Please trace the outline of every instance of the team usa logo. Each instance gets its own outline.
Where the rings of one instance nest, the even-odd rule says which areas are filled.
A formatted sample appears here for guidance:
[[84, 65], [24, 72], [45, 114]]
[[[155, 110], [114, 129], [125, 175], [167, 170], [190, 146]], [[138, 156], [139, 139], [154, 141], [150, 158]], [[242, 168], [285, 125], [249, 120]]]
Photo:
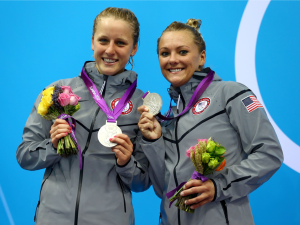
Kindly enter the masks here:
[[202, 113], [210, 104], [210, 99], [208, 98], [203, 98], [199, 100], [198, 100], [196, 104], [194, 106], [192, 111], [194, 115], [197, 115]]
[[[129, 101], [123, 110], [121, 114], [122, 115], [126, 115], [130, 113], [131, 113], [132, 109], [133, 109], [133, 105], [131, 101], [129, 99]], [[114, 109], [120, 100], [122, 98], [118, 98], [114, 99], [111, 103], [111, 107], [114, 111]]]

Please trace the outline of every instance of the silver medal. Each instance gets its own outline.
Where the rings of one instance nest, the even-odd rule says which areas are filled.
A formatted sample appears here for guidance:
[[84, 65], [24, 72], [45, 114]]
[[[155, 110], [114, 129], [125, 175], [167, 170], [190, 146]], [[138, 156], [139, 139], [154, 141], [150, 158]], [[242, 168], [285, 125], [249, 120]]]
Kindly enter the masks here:
[[122, 134], [122, 133], [121, 129], [117, 126], [117, 122], [115, 123], [106, 122], [106, 124], [101, 127], [98, 133], [98, 139], [100, 143], [104, 146], [109, 147], [113, 147], [117, 145], [117, 143], [113, 143], [108, 140], [118, 134]]
[[144, 99], [143, 100], [143, 105], [147, 106], [149, 110], [149, 114], [150, 113], [155, 116], [156, 115], [159, 113], [162, 107], [163, 101], [162, 103], [162, 99], [160, 95], [156, 93], [152, 93], [148, 92], [148, 93]]

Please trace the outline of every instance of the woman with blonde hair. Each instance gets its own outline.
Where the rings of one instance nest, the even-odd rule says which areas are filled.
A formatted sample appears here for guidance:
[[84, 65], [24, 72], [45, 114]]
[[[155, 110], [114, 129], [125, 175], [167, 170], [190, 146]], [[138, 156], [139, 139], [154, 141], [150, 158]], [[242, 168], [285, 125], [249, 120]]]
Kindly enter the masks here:
[[[70, 86], [73, 92], [81, 98], [80, 103], [81, 109], [73, 115], [77, 123], [75, 135], [83, 153], [66, 157], [62, 157], [57, 154], [58, 140], [69, 134], [72, 129], [66, 121], [61, 119], [56, 119], [54, 123], [46, 120], [36, 113], [42, 94], [39, 95], [24, 128], [23, 139], [17, 150], [17, 160], [21, 167], [27, 170], [46, 169], [41, 189], [35, 217], [35, 224], [50, 225], [56, 224], [63, 225], [71, 225], [126, 224], [130, 225], [134, 224], [134, 216], [131, 190], [137, 192], [146, 190], [150, 185], [147, 173], [148, 162], [141, 150], [139, 143], [141, 137], [137, 125], [140, 115], [137, 110], [137, 106], [141, 105], [142, 90], [136, 89], [137, 73], [124, 69], [128, 62], [133, 63], [132, 58], [136, 54], [139, 37], [139, 22], [133, 13], [127, 9], [109, 7], [102, 11], [96, 18], [94, 22], [92, 40], [95, 62], [86, 62], [79, 77], [57, 81], [49, 85]], [[110, 148], [99, 143], [97, 133], [103, 128], [108, 129], [104, 124], [112, 124], [115, 132], [116, 124], [122, 131], [112, 137], [106, 137], [107, 132], [101, 136], [105, 143], [116, 143], [114, 147]], [[119, 110], [119, 114], [115, 114], [115, 107]], [[126, 101], [121, 100], [125, 97]]]
[[[267, 181], [279, 168], [283, 161], [283, 153], [274, 130], [268, 119], [265, 111], [250, 89], [242, 84], [235, 82], [224, 82], [212, 69], [204, 67], [206, 59], [206, 45], [199, 31], [201, 20], [190, 19], [186, 24], [179, 22], [173, 22], [164, 30], [158, 41], [157, 50], [161, 70], [164, 77], [170, 82], [169, 95], [176, 105], [170, 108], [170, 114], [168, 118], [161, 117], [166, 121], [159, 123], [155, 117], [149, 113], [146, 106], [138, 107], [141, 114], [139, 127], [144, 137], [141, 143], [142, 148], [149, 161], [149, 175], [155, 191], [161, 199], [161, 225], [183, 225], [190, 224], [195, 225], [222, 224], [227, 225], [254, 224], [248, 197], [250, 193]], [[225, 155], [226, 165], [223, 169], [207, 176], [208, 180], [204, 181], [193, 179], [189, 181], [195, 169], [193, 164], [186, 154], [186, 150], [197, 144], [199, 139], [209, 139], [210, 137], [225, 147], [226, 151]], [[183, 203], [196, 211], [192, 214], [181, 210], [172, 205], [169, 209], [170, 202], [166, 194], [182, 183], [187, 181], [180, 196], [196, 195]]]

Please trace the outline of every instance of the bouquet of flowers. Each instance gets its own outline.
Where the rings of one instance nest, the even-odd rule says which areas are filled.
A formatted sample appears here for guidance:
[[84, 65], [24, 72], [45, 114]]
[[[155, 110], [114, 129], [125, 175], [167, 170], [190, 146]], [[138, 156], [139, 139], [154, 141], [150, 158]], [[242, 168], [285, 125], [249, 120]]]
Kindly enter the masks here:
[[[187, 150], [186, 154], [192, 161], [194, 165], [196, 172], [195, 170], [191, 179], [201, 179], [203, 182], [209, 179], [204, 176], [214, 172], [215, 171], [221, 171], [226, 164], [225, 158], [222, 156], [226, 152], [225, 148], [218, 143], [209, 138], [210, 139], [202, 139], [198, 140], [198, 144], [194, 146]], [[175, 206], [187, 212], [192, 213], [194, 212], [194, 209], [190, 209], [190, 205], [185, 205], [184, 202], [189, 199], [193, 198], [197, 196], [197, 194], [193, 194], [188, 196], [183, 196], [185, 197], [180, 196], [181, 191], [183, 191], [183, 185], [187, 182], [184, 182], [176, 188], [168, 193], [167, 192], [167, 196], [170, 202], [170, 206], [177, 198], [178, 200]]]
[[[77, 103], [81, 98], [74, 94], [69, 86], [54, 86], [46, 89], [42, 92], [43, 96], [40, 103], [38, 107], [38, 113], [44, 118], [48, 120], [54, 120], [58, 118], [62, 114], [66, 114], [71, 116], [80, 109], [80, 104]], [[60, 139], [58, 143], [57, 152], [60, 156], [66, 157], [73, 154], [77, 154], [78, 148], [76, 143], [70, 134]]]

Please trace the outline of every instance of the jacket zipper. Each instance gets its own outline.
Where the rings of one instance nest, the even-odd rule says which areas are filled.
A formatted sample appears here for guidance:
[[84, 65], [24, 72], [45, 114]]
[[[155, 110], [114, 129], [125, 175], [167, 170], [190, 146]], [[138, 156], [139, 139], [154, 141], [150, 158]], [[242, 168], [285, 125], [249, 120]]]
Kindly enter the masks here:
[[[75, 209], [75, 214], [74, 225], [78, 225], [78, 221], [79, 207], [81, 192], [83, 175], [84, 165], [84, 159], [85, 153], [87, 150], [89, 146], [90, 141], [93, 131], [94, 126], [96, 119], [97, 116], [100, 110], [100, 108], [98, 107], [95, 112], [93, 120], [90, 127], [89, 135], [87, 140], [86, 145], [83, 151], [82, 152], [82, 168], [80, 171], [78, 188], [76, 204]], [[105, 95], [106, 86], [105, 84], [102, 94], [103, 99]], [[106, 82], [107, 78], [107, 76], [104, 76], [104, 80], [103, 83]]]
[[53, 168], [52, 166], [49, 174], [43, 181], [41, 186], [39, 199], [38, 204], [37, 204], [35, 213], [34, 218], [34, 223], [36, 220], [37, 209], [39, 208], [41, 195], [42, 189], [45, 182], [50, 176], [53, 170]]
[[226, 224], [229, 225], [229, 221], [228, 216], [227, 206], [225, 200], [223, 200], [220, 202], [223, 210], [226, 221]]
[[[180, 153], [178, 139], [177, 129], [180, 117], [178, 117], [176, 122], [175, 131], [175, 135], [176, 147], [178, 156], [178, 160], [173, 170], [174, 178], [176, 186], [178, 186], [178, 181], [176, 172], [176, 168], [179, 163], [180, 159]], [[177, 211], [178, 213], [178, 225], [181, 225], [180, 216], [180, 210], [179, 207]], [[183, 110], [185, 107], [185, 102], [183, 97], [180, 92], [179, 95], [181, 95], [181, 97], [183, 104]]]
[[124, 205], [124, 211], [126, 214], [126, 202], [124, 193], [125, 191], [124, 190], [125, 188], [123, 183], [119, 175], [117, 175], [117, 178], [121, 188], [122, 192], [123, 199]]

